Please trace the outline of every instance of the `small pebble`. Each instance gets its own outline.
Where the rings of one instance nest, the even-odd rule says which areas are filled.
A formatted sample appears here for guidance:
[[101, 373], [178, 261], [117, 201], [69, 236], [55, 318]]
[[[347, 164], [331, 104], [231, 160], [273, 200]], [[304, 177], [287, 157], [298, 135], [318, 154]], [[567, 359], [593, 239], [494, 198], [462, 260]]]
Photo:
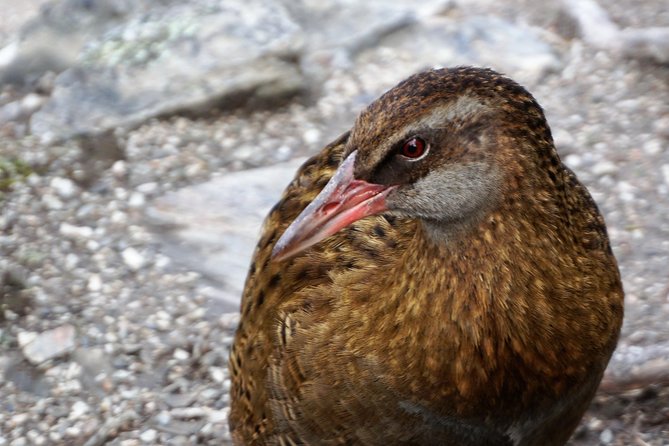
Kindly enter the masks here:
[[50, 180], [50, 185], [62, 199], [67, 199], [71, 198], [78, 192], [78, 188], [73, 181], [67, 178], [55, 177]]
[[43, 332], [34, 337], [32, 341], [23, 345], [22, 350], [23, 355], [33, 364], [39, 364], [48, 360], [65, 354], [75, 349], [76, 333], [74, 326], [70, 325], [64, 325], [54, 329]]
[[184, 361], [189, 359], [190, 358], [190, 354], [186, 351], [182, 349], [176, 348], [173, 354], [174, 358], [180, 361]]
[[619, 169], [615, 164], [608, 160], [604, 160], [595, 164], [592, 168], [592, 172], [597, 176], [601, 176], [614, 173]]
[[221, 383], [225, 380], [225, 373], [224, 373], [222, 368], [213, 366], [209, 368], [209, 373], [211, 378], [214, 382]]
[[113, 163], [111, 170], [114, 175], [119, 178], [125, 176], [127, 173], [127, 165], [125, 161], [123, 160], [119, 160]]
[[167, 411], [164, 410], [157, 414], [155, 418], [157, 422], [161, 425], [167, 425], [171, 422], [172, 418], [171, 414]]
[[217, 410], [213, 410], [209, 412], [208, 417], [209, 422], [214, 423], [224, 423], [228, 419], [229, 413], [229, 408], [223, 408], [225, 409]]
[[128, 201], [128, 205], [133, 208], [139, 208], [143, 207], [146, 203], [145, 195], [139, 192], [133, 192], [133, 194], [132, 192]]
[[321, 137], [321, 133], [318, 129], [312, 128], [307, 130], [303, 133], [303, 140], [308, 144], [313, 144], [318, 143]]
[[71, 238], [80, 239], [86, 239], [92, 237], [95, 231], [90, 227], [84, 226], [77, 226], [64, 222], [60, 224], [60, 232], [63, 236]]
[[657, 139], [653, 139], [649, 141], [648, 141], [643, 145], [643, 149], [646, 154], [651, 155], [656, 155], [663, 151], [663, 145], [661, 141]]
[[102, 280], [100, 275], [98, 274], [92, 274], [89, 278], [87, 286], [87, 289], [92, 292], [97, 292], [101, 290], [102, 288]]
[[157, 436], [157, 431], [154, 429], [148, 429], [146, 430], [140, 434], [140, 440], [146, 443], [152, 443], [156, 440]]
[[59, 198], [54, 195], [47, 193], [42, 196], [42, 200], [49, 210], [59, 210], [63, 209], [63, 203]]
[[605, 444], [610, 444], [613, 440], [613, 434], [611, 430], [610, 429], [606, 429], [601, 432], [600, 437], [600, 441]]
[[153, 193], [157, 191], [158, 187], [158, 184], [154, 182], [150, 182], [148, 183], [144, 183], [138, 186], [137, 187], [137, 191], [143, 194], [148, 195]]
[[129, 247], [122, 251], [122, 257], [125, 263], [131, 270], [136, 271], [142, 268], [146, 263], [145, 257], [140, 254], [135, 248]]
[[566, 165], [570, 167], [575, 169], [580, 167], [582, 165], [583, 161], [581, 157], [575, 154], [570, 154], [565, 157], [564, 161]]
[[72, 407], [68, 418], [71, 420], [77, 420], [90, 411], [90, 407], [85, 402], [81, 401], [76, 401]]

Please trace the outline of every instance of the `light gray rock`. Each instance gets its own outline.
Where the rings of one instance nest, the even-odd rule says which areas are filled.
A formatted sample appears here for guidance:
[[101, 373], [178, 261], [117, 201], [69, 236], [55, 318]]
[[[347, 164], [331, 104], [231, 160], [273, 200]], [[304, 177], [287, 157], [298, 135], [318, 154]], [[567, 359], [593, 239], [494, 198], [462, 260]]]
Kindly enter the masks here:
[[50, 180], [50, 185], [61, 198], [66, 199], [70, 199], [79, 192], [79, 188], [77, 186], [73, 181], [68, 178], [55, 177]]
[[94, 231], [91, 227], [85, 226], [77, 226], [69, 224], [70, 223], [62, 222], [59, 228], [62, 235], [69, 238], [76, 239], [87, 239], [93, 236]]
[[607, 12], [594, 0], [563, 0], [567, 13], [576, 19], [579, 27], [579, 32], [583, 40], [596, 47], [603, 48], [611, 48], [612, 45], [618, 45], [619, 30], [618, 26], [610, 20]]
[[425, 0], [414, 2], [406, 0], [391, 2], [384, 0], [376, 0], [361, 2], [350, 0], [305, 0], [295, 1], [283, 0], [285, 4], [304, 31], [306, 47], [301, 60], [301, 66], [313, 91], [318, 92], [323, 82], [330, 77], [334, 71], [355, 69], [355, 58], [362, 50], [378, 48], [384, 38], [415, 24], [450, 7], [452, 2], [448, 0]]
[[213, 105], [232, 105], [242, 101], [269, 101], [292, 94], [300, 89], [303, 81], [296, 63], [302, 43], [298, 25], [293, 22], [281, 4], [258, 0], [213, 2], [202, 0], [193, 2], [155, 6], [148, 14], [132, 17], [124, 26], [115, 28], [82, 49], [77, 66], [67, 70], [57, 77], [52, 98], [31, 119], [31, 131], [42, 138], [60, 140], [74, 135], [97, 134], [118, 127], [134, 127], [148, 118], [188, 110], [201, 110]]
[[[472, 65], [487, 66], [506, 73], [522, 83], [533, 84], [548, 72], [559, 70], [562, 64], [559, 54], [542, 37], [538, 31], [528, 26], [511, 23], [494, 16], [475, 16], [462, 20], [444, 16], [436, 16], [424, 20], [388, 36], [379, 44], [393, 49], [398, 59], [398, 81], [416, 71], [437, 66]], [[360, 61], [378, 62], [385, 56], [372, 48], [361, 55]]]
[[620, 29], [610, 18], [606, 10], [594, 0], [563, 0], [566, 12], [572, 16], [578, 24], [580, 34], [583, 40], [594, 47], [614, 51], [628, 57], [646, 60], [652, 60], [661, 64], [669, 63], [669, 27], [630, 28]]
[[22, 352], [26, 359], [34, 364], [40, 364], [48, 360], [61, 356], [74, 350], [76, 342], [76, 331], [73, 325], [64, 325], [38, 334], [28, 332], [20, 333], [19, 342]]
[[147, 210], [147, 214], [153, 221], [156, 234], [167, 254], [173, 256], [175, 261], [202, 274], [214, 284], [217, 290], [215, 296], [230, 304], [228, 311], [237, 310], [250, 258], [256, 242], [263, 219], [294, 175], [296, 169], [304, 160], [300, 159], [274, 166], [231, 173], [202, 184], [184, 188], [156, 199]]
[[131, 270], [136, 271], [140, 269], [146, 265], [147, 259], [139, 252], [133, 247], [125, 248], [121, 253], [124, 262]]
[[294, 1], [284, 0], [283, 2], [308, 37], [306, 40], [307, 52], [314, 52], [326, 50], [335, 50], [339, 52], [354, 53], [377, 44], [381, 38], [418, 21], [423, 17], [433, 15], [451, 3], [447, 0], [424, 0], [419, 2], [376, 0], [361, 2], [353, 0], [304, 0]]
[[0, 123], [10, 122], [26, 118], [28, 117], [42, 106], [46, 99], [42, 96], [32, 93], [19, 100], [11, 102], [0, 107]]
[[626, 56], [643, 59], [649, 59], [661, 64], [665, 64], [669, 63], [669, 27], [651, 27], [653, 28], [638, 29], [630, 28], [622, 30], [620, 34], [622, 51]]
[[158, 433], [155, 429], [147, 429], [140, 434], [140, 440], [145, 443], [154, 443], [157, 437]]
[[74, 65], [81, 50], [87, 43], [121, 23], [130, 16], [142, 14], [152, 2], [148, 0], [66, 0], [62, 1], [52, 1], [43, 7], [38, 15], [29, 19], [21, 28], [19, 35], [0, 50], [0, 84], [5, 83], [23, 84], [36, 80], [49, 71], [60, 72]]

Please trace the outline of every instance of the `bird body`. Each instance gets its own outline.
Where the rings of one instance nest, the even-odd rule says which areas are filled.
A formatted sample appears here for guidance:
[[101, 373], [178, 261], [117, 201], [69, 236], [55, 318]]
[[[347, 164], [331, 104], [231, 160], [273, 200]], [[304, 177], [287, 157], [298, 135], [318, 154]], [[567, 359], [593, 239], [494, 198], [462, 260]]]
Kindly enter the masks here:
[[247, 280], [242, 301], [242, 316], [231, 354], [232, 396], [230, 426], [235, 444], [280, 445], [564, 445], [592, 399], [618, 338], [622, 317], [623, 294], [616, 263], [609, 245], [604, 222], [588, 192], [560, 161], [540, 106], [520, 85], [490, 70], [464, 67], [423, 72], [397, 85], [362, 112], [352, 129], [304, 164], [266, 220]]

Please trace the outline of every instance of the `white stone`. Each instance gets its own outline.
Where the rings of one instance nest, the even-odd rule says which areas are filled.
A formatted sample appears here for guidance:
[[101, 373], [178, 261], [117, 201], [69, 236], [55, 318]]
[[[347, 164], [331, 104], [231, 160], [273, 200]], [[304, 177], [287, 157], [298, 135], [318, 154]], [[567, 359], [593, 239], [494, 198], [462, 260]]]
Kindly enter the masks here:
[[133, 192], [130, 196], [128, 201], [128, 205], [133, 208], [140, 208], [144, 206], [146, 203], [145, 195], [139, 192]]
[[155, 260], [155, 264], [156, 268], [160, 269], [164, 269], [166, 267], [171, 264], [171, 259], [168, 257], [164, 255], [160, 254], [158, 254]]
[[136, 271], [142, 268], [146, 264], [146, 260], [144, 256], [138, 252], [135, 248], [129, 247], [124, 250], [121, 254], [123, 259], [125, 263], [131, 270]]
[[605, 444], [610, 444], [613, 440], [613, 434], [611, 430], [610, 429], [606, 429], [600, 433], [600, 441]]
[[64, 222], [60, 224], [59, 230], [62, 235], [66, 237], [72, 238], [76, 238], [85, 239], [90, 238], [94, 234], [94, 230], [90, 227], [84, 226], [77, 226]]
[[101, 290], [102, 288], [102, 280], [99, 274], [92, 274], [89, 278], [87, 286], [87, 289], [92, 292], [97, 292]]
[[65, 430], [65, 436], [72, 438], [76, 438], [80, 437], [82, 433], [81, 431], [81, 427], [79, 425], [75, 425], [73, 426], [67, 427]]
[[147, 430], [141, 433], [140, 436], [140, 440], [146, 443], [152, 443], [156, 440], [157, 436], [157, 431], [154, 429], [147, 429]]
[[122, 160], [117, 160], [112, 166], [111, 170], [113, 174], [117, 177], [122, 177], [126, 175], [127, 171], [127, 166], [126, 162]]
[[657, 139], [652, 139], [643, 144], [643, 148], [644, 152], [649, 155], [656, 155], [662, 152], [663, 146], [661, 141]]
[[32, 342], [37, 338], [38, 334], [39, 333], [33, 332], [23, 331], [25, 332], [19, 332], [17, 336], [17, 342], [18, 340], [19, 347], [23, 348], [26, 345]]
[[30, 93], [24, 97], [21, 101], [21, 105], [25, 114], [32, 113], [43, 105], [45, 101], [45, 97], [34, 93]]
[[75, 268], [79, 262], [79, 258], [76, 254], [72, 253], [68, 253], [65, 259], [65, 266], [67, 270], [71, 270]]
[[54, 329], [46, 331], [37, 335], [32, 341], [27, 343], [22, 346], [23, 355], [33, 364], [39, 364], [50, 359], [60, 356], [71, 351], [75, 348], [76, 331], [73, 325], [64, 325]]
[[20, 46], [18, 41], [14, 41], [0, 49], [0, 68], [5, 68], [11, 64], [17, 57], [20, 53], [19, 50]]
[[90, 251], [97, 251], [100, 246], [100, 245], [97, 241], [93, 240], [88, 240], [86, 243], [86, 248]]
[[206, 416], [208, 408], [200, 407], [185, 407], [181, 408], [175, 408], [171, 410], [171, 415], [178, 419], [185, 419], [202, 418]]
[[582, 164], [582, 158], [578, 155], [574, 154], [570, 154], [565, 157], [565, 164], [571, 168], [577, 168], [581, 166]]
[[629, 183], [625, 181], [621, 181], [618, 185], [620, 192], [620, 197], [623, 201], [630, 202], [635, 201], [635, 194], [634, 196], [635, 187]]
[[228, 419], [229, 411], [229, 407], [228, 409], [227, 407], [220, 410], [211, 410], [208, 415], [208, 418], [209, 422], [214, 423], [224, 423]]
[[318, 143], [321, 137], [321, 133], [318, 129], [312, 128], [307, 130], [303, 133], [303, 140], [308, 144], [313, 144]]
[[55, 177], [50, 180], [50, 187], [54, 189], [59, 196], [64, 199], [68, 199], [74, 196], [79, 190], [76, 184], [68, 178]]
[[68, 418], [71, 420], [77, 420], [90, 411], [89, 405], [82, 401], [77, 401], [72, 405], [70, 413]]
[[616, 165], [610, 161], [605, 160], [595, 164], [592, 168], [592, 171], [595, 175], [600, 176], [613, 173], [617, 171], [618, 169]]
[[186, 351], [182, 349], [178, 348], [174, 350], [173, 356], [174, 358], [180, 361], [184, 361], [190, 358], [190, 354]]
[[217, 383], [222, 383], [225, 379], [225, 374], [222, 368], [220, 367], [213, 367], [213, 366], [209, 368], [209, 373], [212, 380]]
[[145, 194], [150, 194], [158, 190], [158, 184], [155, 182], [147, 182], [149, 183], [144, 183], [138, 186], [137, 187], [137, 191], [142, 193]]
[[293, 151], [290, 147], [286, 145], [281, 145], [276, 151], [276, 159], [279, 161], [283, 162], [288, 160], [291, 156]]
[[172, 418], [171, 414], [168, 411], [164, 410], [157, 414], [155, 418], [157, 422], [161, 425], [167, 425], [171, 422]]
[[29, 416], [27, 413], [23, 412], [19, 413], [12, 416], [10, 421], [14, 426], [18, 426], [22, 425], [28, 420]]
[[207, 436], [211, 435], [211, 434], [213, 431], [213, 425], [211, 422], [207, 422], [209, 423], [204, 424], [200, 430], [200, 435]]
[[63, 204], [61, 200], [53, 194], [47, 193], [42, 196], [42, 202], [51, 210], [59, 210], [63, 208]]
[[128, 220], [127, 214], [125, 212], [119, 211], [118, 210], [113, 212], [110, 218], [110, 221], [115, 224], [122, 225], [120, 224], [125, 224]]

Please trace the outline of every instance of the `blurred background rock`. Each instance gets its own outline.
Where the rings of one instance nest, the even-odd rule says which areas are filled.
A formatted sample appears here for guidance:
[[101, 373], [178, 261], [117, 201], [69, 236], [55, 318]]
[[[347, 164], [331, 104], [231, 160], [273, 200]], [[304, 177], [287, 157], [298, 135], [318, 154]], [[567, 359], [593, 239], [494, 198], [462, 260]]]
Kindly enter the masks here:
[[669, 11], [665, 0], [558, 1], [426, 0], [415, 1], [159, 0], [0, 0], [0, 419], [0, 445], [227, 444], [228, 397], [227, 352], [236, 322], [239, 296], [260, 221], [302, 160], [348, 128], [364, 105], [409, 74], [430, 67], [469, 64], [493, 67], [524, 84], [545, 108], [562, 158], [586, 183], [606, 216], [627, 292], [625, 328], [601, 390], [571, 444], [669, 445], [669, 70]]

